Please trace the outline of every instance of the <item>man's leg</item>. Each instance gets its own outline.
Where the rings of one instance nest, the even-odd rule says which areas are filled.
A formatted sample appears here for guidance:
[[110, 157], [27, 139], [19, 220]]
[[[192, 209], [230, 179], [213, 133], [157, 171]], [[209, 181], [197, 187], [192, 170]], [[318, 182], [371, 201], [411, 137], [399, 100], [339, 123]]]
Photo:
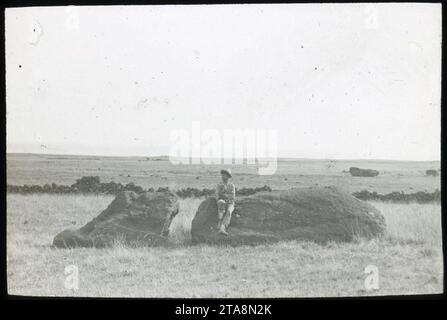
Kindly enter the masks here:
[[223, 218], [222, 223], [226, 230], [228, 227], [231, 221], [232, 214], [234, 210], [234, 203], [230, 203], [227, 205], [226, 212], [226, 213]]
[[219, 230], [222, 222], [222, 220], [225, 214], [226, 207], [226, 203], [223, 199], [217, 201], [218, 215], [218, 223], [217, 227]]

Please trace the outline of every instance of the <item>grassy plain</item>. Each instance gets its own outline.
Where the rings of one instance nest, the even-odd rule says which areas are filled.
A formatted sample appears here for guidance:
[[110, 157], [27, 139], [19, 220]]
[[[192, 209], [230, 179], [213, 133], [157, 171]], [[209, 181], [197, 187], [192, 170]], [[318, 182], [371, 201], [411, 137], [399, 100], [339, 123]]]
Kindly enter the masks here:
[[[417, 294], [443, 292], [443, 262], [441, 239], [441, 208], [439, 204], [419, 204], [371, 203], [382, 211], [387, 223], [387, 233], [385, 237], [368, 241], [360, 239], [351, 243], [320, 245], [314, 243], [293, 241], [259, 246], [221, 247], [206, 245], [190, 245], [189, 225], [201, 199], [185, 199], [180, 201], [180, 212], [171, 225], [171, 246], [159, 248], [132, 248], [118, 243], [111, 249], [55, 249], [50, 246], [54, 235], [66, 228], [82, 226], [106, 207], [114, 197], [102, 195], [29, 195], [7, 194], [7, 268], [9, 293], [17, 295], [48, 296], [160, 297], [294, 297]], [[163, 159], [129, 158], [70, 157], [62, 156], [8, 155], [8, 184], [42, 184], [49, 183], [70, 184], [84, 175], [99, 175], [103, 181], [132, 182], [147, 187], [155, 186], [186, 187], [212, 187], [217, 180], [216, 172], [220, 166], [173, 166]], [[275, 189], [314, 185], [337, 185], [352, 192], [366, 189], [379, 192], [433, 190], [440, 187], [439, 178], [424, 176], [425, 169], [439, 168], [439, 163], [387, 162], [364, 161], [284, 160], [278, 164], [278, 174], [265, 178], [256, 175], [256, 168], [234, 164], [235, 182], [240, 187], [268, 185]], [[355, 166], [380, 170], [381, 174], [374, 178], [355, 178], [341, 172]], [[365, 286], [365, 268], [369, 265], [377, 266], [379, 274], [379, 290], [367, 290]], [[63, 285], [66, 280], [65, 267], [76, 265], [79, 271], [79, 290], [69, 290]]]
[[[173, 165], [166, 157], [120, 157], [74, 156], [23, 154], [7, 154], [7, 183], [16, 185], [31, 184], [41, 185], [55, 183], [65, 185], [70, 185], [83, 176], [99, 176], [102, 182], [116, 181], [125, 184], [132, 182], [145, 188], [154, 187], [169, 187], [173, 189], [190, 187], [203, 188], [210, 188], [214, 187], [219, 178], [219, 174], [222, 164], [206, 165], [202, 164], [198, 165], [190, 164]], [[300, 187], [334, 185], [350, 192], [360, 191], [364, 189], [381, 193], [388, 193], [394, 191], [414, 192], [419, 191], [427, 191], [432, 192], [436, 189], [440, 189], [440, 177], [425, 176], [425, 169], [440, 169], [440, 161], [423, 162], [372, 160], [320, 160], [298, 159], [278, 159], [276, 172], [272, 175], [258, 175], [258, 165], [244, 164], [236, 164], [228, 165], [232, 170], [236, 187], [259, 187], [267, 185], [274, 189], [288, 189], [292, 187]], [[347, 172], [351, 166], [378, 170], [381, 175], [371, 178], [353, 177]], [[260, 164], [260, 168], [267, 165]]]
[[[134, 248], [118, 245], [108, 249], [81, 249], [63, 250], [50, 248], [53, 236], [64, 228], [81, 226], [95, 216], [113, 199], [109, 196], [8, 195], [7, 260], [9, 294], [42, 296], [171, 297], [289, 297], [379, 295], [438, 293], [442, 291], [442, 264], [440, 206], [436, 205], [373, 203], [384, 213], [388, 226], [387, 237], [370, 241], [359, 240], [353, 243], [343, 244], [334, 243], [324, 246], [306, 242], [286, 242], [269, 245], [233, 247], [218, 247], [206, 245], [189, 245], [189, 224], [200, 199], [181, 200], [181, 211], [171, 226], [172, 247], [163, 248]], [[79, 290], [73, 291], [65, 288], [65, 268], [70, 265], [77, 265], [79, 272]], [[376, 265], [379, 271], [379, 290], [366, 290], [364, 283], [367, 275], [363, 272], [368, 265]]]

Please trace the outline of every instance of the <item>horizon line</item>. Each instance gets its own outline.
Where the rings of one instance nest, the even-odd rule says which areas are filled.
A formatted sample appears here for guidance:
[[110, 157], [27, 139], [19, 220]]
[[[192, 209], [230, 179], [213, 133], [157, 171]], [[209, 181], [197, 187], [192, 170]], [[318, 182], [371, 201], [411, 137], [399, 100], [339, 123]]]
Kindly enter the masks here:
[[[6, 155], [26, 155], [49, 156], [58, 156], [81, 157], [90, 157], [113, 158], [165, 158], [169, 159], [169, 155], [104, 155], [82, 154], [75, 154], [53, 153], [20, 152], [6, 152]], [[440, 159], [434, 160], [414, 160], [392, 159], [370, 158], [317, 158], [295, 157], [278, 157], [275, 159], [282, 160], [308, 160], [331, 161], [378, 161], [409, 162], [440, 162]], [[197, 157], [173, 157], [176, 159], [197, 159]], [[218, 159], [220, 158], [204, 157], [199, 158], [202, 159]], [[232, 159], [246, 160], [247, 158], [233, 158]], [[258, 159], [272, 159], [267, 157], [266, 157]], [[224, 159], [229, 159], [227, 158], [221, 158]]]

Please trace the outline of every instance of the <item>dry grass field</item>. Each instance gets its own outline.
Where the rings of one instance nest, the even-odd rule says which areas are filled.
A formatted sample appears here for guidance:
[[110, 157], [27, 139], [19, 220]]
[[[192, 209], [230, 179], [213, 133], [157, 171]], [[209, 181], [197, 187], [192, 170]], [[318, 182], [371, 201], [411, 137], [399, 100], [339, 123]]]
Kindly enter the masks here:
[[[205, 245], [189, 245], [188, 227], [200, 199], [181, 200], [181, 211], [171, 226], [172, 247], [162, 248], [130, 248], [117, 243], [115, 247], [108, 249], [81, 249], [63, 250], [50, 248], [53, 236], [63, 228], [80, 226], [90, 220], [112, 200], [109, 196], [8, 195], [7, 257], [9, 293], [19, 295], [56, 296], [157, 297], [290, 297], [380, 295], [438, 293], [442, 291], [442, 262], [440, 212], [440, 205], [398, 204], [373, 203], [385, 214], [388, 225], [388, 235], [382, 239], [344, 244], [333, 244], [322, 246], [313, 243], [287, 242], [270, 245], [233, 247], [217, 247]], [[380, 290], [369, 291], [365, 289], [365, 267], [372, 264], [378, 266]], [[76, 265], [79, 269], [79, 289], [75, 291], [67, 290], [64, 286], [65, 277], [64, 270], [68, 265]]]
[[[267, 245], [231, 247], [190, 244], [189, 229], [192, 218], [201, 199], [180, 199], [180, 212], [171, 225], [171, 245], [157, 248], [127, 247], [117, 242], [114, 247], [106, 249], [55, 249], [50, 246], [54, 235], [66, 228], [82, 226], [106, 207], [114, 197], [102, 195], [29, 195], [7, 194], [7, 261], [8, 289], [10, 294], [38, 296], [169, 297], [294, 297], [388, 295], [440, 293], [443, 289], [443, 260], [441, 240], [441, 206], [437, 204], [402, 204], [377, 202], [371, 203], [382, 211], [387, 223], [387, 233], [385, 237], [368, 241], [360, 239], [352, 243], [320, 245], [308, 242], [285, 242]], [[381, 163], [384, 178], [355, 179], [340, 172], [345, 167], [337, 163], [338, 168], [324, 171], [321, 163], [317, 161], [310, 175], [300, 171], [306, 164], [295, 163], [296, 171], [287, 173], [289, 164], [280, 166], [280, 175], [271, 177], [272, 183], [256, 183], [260, 177], [251, 173], [237, 172], [235, 182], [242, 186], [259, 186], [265, 184], [284, 188], [294, 186], [296, 181], [306, 182], [315, 181], [324, 184], [336, 181], [355, 191], [365, 188], [371, 190], [433, 190], [439, 187], [439, 178], [425, 177], [422, 172], [434, 164]], [[69, 184], [86, 173], [72, 162], [72, 169], [55, 161], [50, 171], [51, 162], [32, 166], [8, 158], [8, 184], [30, 183], [43, 184], [52, 181]], [[196, 176], [204, 176], [211, 181], [213, 167], [179, 174], [178, 182], [198, 186]], [[377, 266], [379, 273], [379, 290], [367, 290], [365, 286], [365, 268], [369, 265]], [[69, 290], [63, 285], [66, 279], [65, 268], [71, 265], [77, 266], [79, 271], [79, 290]], [[169, 168], [149, 170], [146, 184], [151, 184], [150, 174], [161, 174], [175, 181], [176, 173]], [[113, 167], [118, 178], [126, 170], [111, 162], [105, 164], [103, 159], [103, 167]], [[375, 169], [374, 163], [367, 163], [365, 167]], [[161, 161], [151, 161], [156, 169]], [[134, 165], [132, 169], [135, 174], [139, 169]], [[283, 175], [290, 177], [284, 183]], [[107, 176], [102, 176], [103, 181], [107, 181]]]

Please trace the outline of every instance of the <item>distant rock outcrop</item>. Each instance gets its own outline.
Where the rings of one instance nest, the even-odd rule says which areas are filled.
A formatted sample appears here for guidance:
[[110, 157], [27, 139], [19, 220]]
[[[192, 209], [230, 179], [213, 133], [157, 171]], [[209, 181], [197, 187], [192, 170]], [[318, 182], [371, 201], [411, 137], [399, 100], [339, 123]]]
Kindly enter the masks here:
[[176, 196], [168, 192], [147, 192], [139, 194], [131, 191], [126, 191], [118, 194], [108, 207], [95, 218], [84, 226], [77, 230], [71, 229], [65, 230], [54, 237], [53, 245], [62, 248], [85, 247], [107, 247], [118, 241], [128, 244], [158, 245], [166, 242], [170, 224], [175, 215], [178, 213], [179, 207]]
[[192, 222], [191, 231], [193, 243], [214, 243], [236, 245], [255, 244], [285, 240], [304, 240], [325, 243], [331, 241], [344, 242], [351, 241], [356, 237], [372, 238], [382, 235], [385, 230], [385, 219], [375, 207], [333, 187], [325, 187], [323, 188], [306, 188], [281, 191], [265, 192], [237, 199], [235, 212], [228, 230], [228, 236], [218, 234], [215, 229], [217, 222], [217, 209], [216, 198], [210, 197], [201, 203]]
[[363, 169], [355, 167], [350, 167], [349, 171], [352, 176], [361, 177], [374, 177], [379, 175], [379, 171], [371, 169]]
[[426, 170], [426, 172], [425, 172], [427, 176], [438, 176], [438, 171], [433, 169], [428, 169], [430, 170]]

